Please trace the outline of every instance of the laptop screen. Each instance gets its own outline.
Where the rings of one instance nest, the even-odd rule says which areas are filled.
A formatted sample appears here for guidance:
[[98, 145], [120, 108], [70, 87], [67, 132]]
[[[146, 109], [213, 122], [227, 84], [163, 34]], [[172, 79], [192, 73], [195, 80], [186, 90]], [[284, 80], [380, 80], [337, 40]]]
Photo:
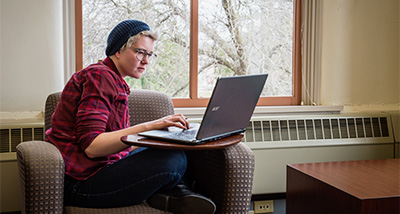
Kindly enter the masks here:
[[206, 111], [203, 117], [201, 126], [196, 138], [201, 139], [206, 138], [211, 136], [215, 136], [240, 130], [244, 130], [247, 126], [252, 115], [267, 78], [268, 74], [260, 74], [258, 75], [251, 75], [228, 77], [223, 77], [219, 78], [215, 88], [214, 89]]

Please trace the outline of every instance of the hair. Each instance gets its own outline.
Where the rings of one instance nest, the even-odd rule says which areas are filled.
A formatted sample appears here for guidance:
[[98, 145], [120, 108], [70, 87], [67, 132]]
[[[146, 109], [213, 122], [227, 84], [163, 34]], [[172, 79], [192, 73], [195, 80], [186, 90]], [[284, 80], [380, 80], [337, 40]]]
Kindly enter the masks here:
[[158, 33], [153, 31], [143, 31], [129, 38], [127, 42], [121, 47], [120, 51], [124, 50], [130, 47], [137, 42], [140, 37], [143, 36], [147, 37], [155, 41], [158, 39]]

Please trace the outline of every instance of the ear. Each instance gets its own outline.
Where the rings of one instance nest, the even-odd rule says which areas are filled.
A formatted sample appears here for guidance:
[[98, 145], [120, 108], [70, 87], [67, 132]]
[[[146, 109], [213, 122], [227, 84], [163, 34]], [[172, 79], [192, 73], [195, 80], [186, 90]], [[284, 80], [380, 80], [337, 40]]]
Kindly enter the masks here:
[[117, 59], [121, 58], [120, 57], [120, 51], [118, 51], [114, 54]]

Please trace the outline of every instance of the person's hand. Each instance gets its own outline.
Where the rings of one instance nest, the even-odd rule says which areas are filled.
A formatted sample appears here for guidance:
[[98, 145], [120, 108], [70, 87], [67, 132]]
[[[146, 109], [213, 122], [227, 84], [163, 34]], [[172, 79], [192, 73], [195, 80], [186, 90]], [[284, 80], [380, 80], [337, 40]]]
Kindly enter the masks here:
[[[123, 129], [110, 132], [106, 132], [99, 134], [85, 150], [86, 155], [91, 158], [102, 157], [109, 155], [114, 154], [123, 150], [127, 148], [127, 145], [121, 142], [121, 137], [131, 134], [136, 134], [145, 131], [168, 128], [172, 126], [177, 127], [184, 129], [189, 129], [189, 123], [186, 119], [182, 114], [177, 114], [168, 116], [152, 121], [140, 124]], [[130, 151], [136, 150], [136, 147], [131, 147]]]
[[153, 121], [149, 122], [149, 125], [151, 125], [150, 129], [152, 130], [161, 129], [167, 128], [173, 126], [184, 129], [188, 129], [189, 127], [189, 123], [184, 116], [185, 115], [179, 114], [175, 114], [177, 115], [170, 115]]

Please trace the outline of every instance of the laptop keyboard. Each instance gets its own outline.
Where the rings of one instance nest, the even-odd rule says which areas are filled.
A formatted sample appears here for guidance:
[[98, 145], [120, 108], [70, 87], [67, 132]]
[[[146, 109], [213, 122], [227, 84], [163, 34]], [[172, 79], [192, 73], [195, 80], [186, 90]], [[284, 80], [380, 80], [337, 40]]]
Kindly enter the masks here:
[[185, 140], [190, 141], [195, 139], [197, 131], [199, 130], [195, 129], [193, 130], [186, 130], [179, 132], [175, 132], [171, 133], [171, 135], [170, 136], [177, 139]]

